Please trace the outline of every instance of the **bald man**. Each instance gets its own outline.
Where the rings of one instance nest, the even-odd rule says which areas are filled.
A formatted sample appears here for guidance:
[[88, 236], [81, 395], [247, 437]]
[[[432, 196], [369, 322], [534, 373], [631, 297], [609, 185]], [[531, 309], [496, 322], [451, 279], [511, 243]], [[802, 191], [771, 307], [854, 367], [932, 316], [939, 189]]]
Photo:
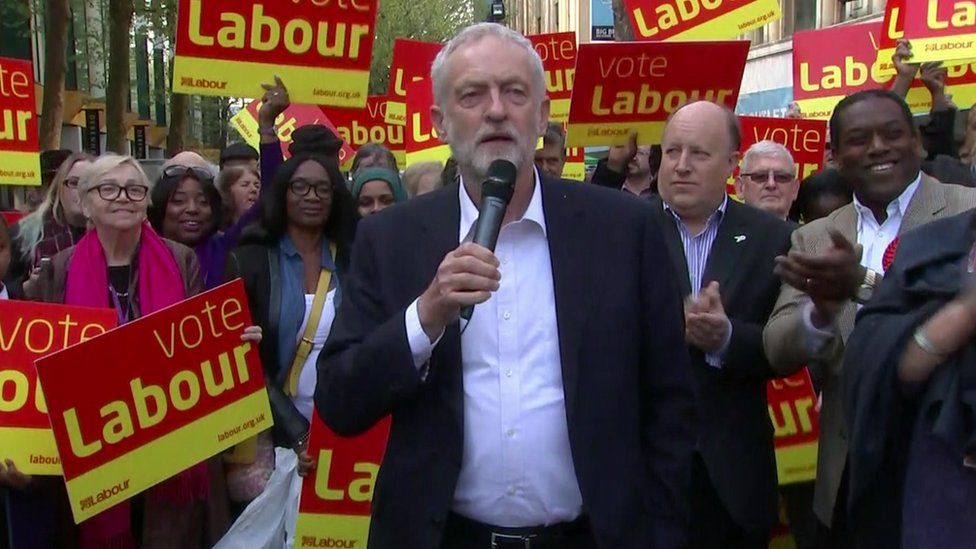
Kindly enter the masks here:
[[658, 178], [660, 196], [652, 198], [652, 211], [663, 233], [685, 298], [686, 339], [692, 358], [692, 375], [696, 387], [699, 428], [692, 472], [692, 548], [766, 548], [770, 528], [776, 516], [777, 485], [772, 428], [767, 413], [766, 382], [773, 375], [763, 353], [762, 330], [778, 295], [779, 282], [773, 272], [774, 258], [790, 248], [790, 229], [786, 222], [766, 212], [727, 199], [726, 182], [739, 162], [740, 130], [736, 116], [723, 107], [707, 102], [694, 102], [677, 110], [666, 124], [662, 140], [662, 160]]

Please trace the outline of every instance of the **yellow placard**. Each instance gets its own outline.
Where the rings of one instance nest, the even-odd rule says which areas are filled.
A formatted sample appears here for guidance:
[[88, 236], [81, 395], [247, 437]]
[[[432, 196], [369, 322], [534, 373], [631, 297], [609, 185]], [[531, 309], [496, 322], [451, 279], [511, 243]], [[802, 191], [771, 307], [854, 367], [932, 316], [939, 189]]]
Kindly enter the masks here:
[[[79, 523], [168, 478], [174, 469], [186, 469], [222, 451], [228, 447], [248, 439], [272, 426], [271, 412], [266, 391], [260, 390], [177, 430], [110, 461], [66, 482], [74, 520]], [[242, 423], [240, 417], [250, 418]]]
[[41, 185], [40, 161], [39, 152], [0, 151], [0, 185], [37, 186]]
[[818, 441], [814, 441], [800, 445], [776, 448], [776, 459], [779, 484], [783, 485], [814, 480], [816, 476], [818, 448]]
[[[220, 60], [183, 56], [176, 56], [174, 62], [173, 91], [177, 93], [220, 95], [246, 97], [260, 97], [263, 92], [258, 83], [272, 80], [276, 74], [288, 85], [291, 102], [315, 105], [327, 105], [350, 108], [363, 108], [367, 98], [363, 90], [367, 89], [369, 75], [360, 71], [279, 65], [241, 61], [231, 62]], [[328, 90], [319, 86], [321, 82], [329, 82]]]
[[655, 144], [660, 142], [665, 123], [661, 121], [654, 122], [584, 123], [568, 124], [567, 147], [578, 147], [608, 145], [620, 145], [626, 143], [630, 131], [636, 131], [638, 135], [638, 142], [644, 144]]
[[20, 471], [32, 475], [60, 475], [62, 471], [61, 464], [53, 434], [49, 429], [38, 429], [5, 427], [0, 429], [0, 438], [3, 442], [4, 449], [0, 454], [3, 459], [12, 459]]
[[347, 547], [361, 549], [365, 549], [368, 538], [370, 522], [370, 516], [346, 516], [335, 514], [322, 514], [300, 513], [295, 528], [295, 547]]
[[231, 126], [236, 129], [248, 145], [258, 150], [260, 145], [259, 126], [257, 121], [247, 109], [242, 109], [230, 119]]
[[[658, 9], [652, 10], [635, 9], [630, 11], [631, 20], [634, 24], [634, 33], [637, 40], [721, 40], [734, 38], [750, 30], [761, 27], [780, 18], [782, 14], [778, 0], [761, 0], [748, 2], [744, 6], [731, 8], [720, 16], [676, 33], [668, 33], [663, 26], [657, 28]], [[672, 25], [677, 24], [676, 20], [671, 19]], [[669, 19], [666, 15], [661, 21]]]
[[405, 163], [407, 167], [417, 163], [432, 161], [436, 161], [444, 164], [451, 156], [451, 151], [449, 145], [439, 145], [434, 147], [413, 152], [405, 152]]
[[585, 162], [566, 162], [563, 167], [562, 176], [564, 179], [568, 179], [582, 181], [585, 179]]
[[389, 124], [404, 126], [406, 125], [406, 103], [392, 100], [387, 101], [387, 109], [385, 115], [385, 122]]

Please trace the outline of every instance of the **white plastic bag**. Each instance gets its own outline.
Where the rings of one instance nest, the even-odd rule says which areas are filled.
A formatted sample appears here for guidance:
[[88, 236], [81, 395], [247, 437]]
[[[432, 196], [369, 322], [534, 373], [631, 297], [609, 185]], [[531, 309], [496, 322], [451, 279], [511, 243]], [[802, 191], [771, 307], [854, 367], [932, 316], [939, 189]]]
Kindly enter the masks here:
[[279, 549], [292, 546], [298, 505], [302, 482], [297, 473], [297, 454], [291, 449], [275, 448], [275, 468], [262, 493], [250, 503], [222, 539], [215, 545], [213, 549]]

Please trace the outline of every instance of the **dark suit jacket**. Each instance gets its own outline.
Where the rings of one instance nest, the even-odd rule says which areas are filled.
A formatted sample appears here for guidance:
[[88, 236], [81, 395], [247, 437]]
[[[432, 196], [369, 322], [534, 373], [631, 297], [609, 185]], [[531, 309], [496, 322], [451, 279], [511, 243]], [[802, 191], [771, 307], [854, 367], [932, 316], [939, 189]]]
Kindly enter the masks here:
[[[775, 257], [789, 251], [791, 226], [771, 214], [730, 200], [707, 261], [702, 282], [703, 287], [710, 281], [718, 281], [724, 309], [732, 324], [731, 340], [721, 370], [706, 363], [704, 352], [691, 348], [692, 370], [698, 394], [699, 436], [698, 446], [715, 489], [735, 522], [754, 530], [768, 528], [776, 518], [777, 498], [777, 481], [772, 428], [768, 414], [765, 384], [773, 375], [763, 351], [762, 330], [778, 296], [780, 281], [773, 271]], [[672, 264], [680, 276], [682, 297], [691, 293], [686, 257], [674, 217], [664, 209], [660, 196], [650, 199], [654, 217], [665, 237]]]
[[[607, 189], [544, 177], [541, 184], [554, 283], [559, 343], [571, 451], [584, 506], [600, 548], [682, 547], [685, 543], [693, 432], [693, 404], [687, 351], [683, 343], [682, 307], [673, 270], [668, 266], [666, 249], [645, 204]], [[457, 322], [449, 326], [430, 359], [428, 377], [423, 381], [414, 365], [406, 334], [404, 311], [427, 288], [444, 256], [457, 247], [460, 216], [457, 183], [367, 218], [360, 224], [342, 304], [320, 364], [315, 406], [327, 424], [342, 435], [358, 434], [392, 413], [390, 439], [376, 486], [369, 544], [371, 548], [438, 548], [461, 467], [463, 444], [463, 403], [460, 336]]]

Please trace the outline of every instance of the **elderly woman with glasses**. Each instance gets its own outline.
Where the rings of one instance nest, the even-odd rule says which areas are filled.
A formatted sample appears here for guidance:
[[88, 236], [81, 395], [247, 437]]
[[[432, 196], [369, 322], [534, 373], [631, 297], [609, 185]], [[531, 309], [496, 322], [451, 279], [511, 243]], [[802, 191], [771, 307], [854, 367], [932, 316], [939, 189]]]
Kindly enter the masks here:
[[[160, 237], [145, 220], [152, 186], [138, 163], [132, 157], [109, 155], [98, 159], [83, 173], [78, 187], [83, 211], [93, 227], [75, 246], [57, 254], [43, 271], [31, 297], [49, 302], [92, 307], [113, 307], [121, 325], [202, 292], [203, 286], [194, 252], [181, 244]], [[143, 523], [142, 528], [133, 528], [129, 502], [120, 504], [82, 523], [78, 531], [80, 546], [131, 546], [133, 542], [142, 547], [201, 547], [217, 539], [204, 540], [208, 531], [218, 539], [222, 525], [213, 523], [227, 517], [222, 473], [218, 459], [198, 464], [152, 488], [141, 498]], [[247, 327], [242, 335], [243, 340], [261, 342], [260, 327]], [[132, 533], [141, 530], [143, 539], [137, 541]]]

